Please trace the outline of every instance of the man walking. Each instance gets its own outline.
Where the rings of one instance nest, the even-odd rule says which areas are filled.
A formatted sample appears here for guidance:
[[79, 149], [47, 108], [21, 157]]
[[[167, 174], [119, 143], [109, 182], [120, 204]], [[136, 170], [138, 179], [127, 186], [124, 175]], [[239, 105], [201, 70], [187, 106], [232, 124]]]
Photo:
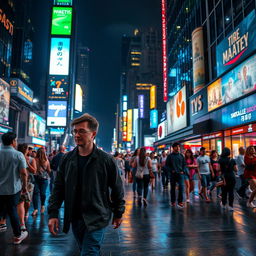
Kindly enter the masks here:
[[65, 201], [64, 214], [64, 222], [63, 231], [67, 233], [71, 223], [74, 235], [78, 243], [81, 255], [99, 255], [104, 236], [105, 228], [108, 224], [111, 217], [111, 211], [114, 213], [112, 223], [116, 229], [121, 225], [122, 219], [122, 215], [125, 209], [124, 193], [121, 179], [113, 159], [110, 155], [98, 149], [93, 142], [98, 130], [98, 121], [92, 116], [87, 113], [72, 121], [72, 131], [77, 147], [72, 151], [64, 155], [60, 164], [54, 186], [53, 192], [49, 200], [49, 205], [48, 209], [49, 217], [49, 230], [55, 236], [59, 228], [58, 213], [63, 201]]
[[54, 182], [56, 178], [57, 172], [60, 162], [62, 158], [65, 153], [65, 148], [64, 146], [60, 146], [59, 148], [59, 152], [53, 157], [50, 163], [51, 168], [52, 172], [51, 172], [50, 189], [51, 193], [52, 193]]
[[[16, 150], [17, 144], [16, 138], [16, 134], [9, 132], [2, 135], [2, 141], [3, 145], [0, 151], [0, 214], [0, 218], [5, 218], [7, 214], [9, 216], [14, 235], [14, 244], [20, 244], [28, 235], [28, 231], [21, 231], [20, 226], [19, 220], [17, 212], [17, 207], [20, 197], [20, 193], [27, 193], [27, 172], [26, 170], [27, 166], [26, 161], [24, 155]], [[2, 225], [1, 230], [2, 231], [6, 230], [6, 225], [4, 228]]]
[[170, 173], [171, 187], [171, 205], [174, 207], [176, 204], [176, 184], [178, 183], [179, 187], [178, 198], [178, 207], [182, 208], [183, 206], [183, 196], [184, 186], [185, 164], [185, 160], [184, 156], [180, 153], [180, 147], [179, 143], [176, 142], [172, 144], [173, 152], [167, 156], [166, 162], [166, 166], [168, 169]]

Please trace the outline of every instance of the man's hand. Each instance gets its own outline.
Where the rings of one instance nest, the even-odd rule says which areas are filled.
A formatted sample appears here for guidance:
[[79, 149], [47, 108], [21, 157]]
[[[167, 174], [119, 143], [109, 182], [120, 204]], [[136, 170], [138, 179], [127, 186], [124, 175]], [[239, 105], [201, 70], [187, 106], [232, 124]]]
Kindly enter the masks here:
[[120, 226], [122, 222], [122, 218], [113, 218], [112, 224], [114, 229], [116, 229]]
[[51, 234], [55, 236], [56, 236], [58, 231], [59, 231], [59, 223], [58, 218], [52, 218], [50, 219], [49, 219], [48, 223], [48, 227]]

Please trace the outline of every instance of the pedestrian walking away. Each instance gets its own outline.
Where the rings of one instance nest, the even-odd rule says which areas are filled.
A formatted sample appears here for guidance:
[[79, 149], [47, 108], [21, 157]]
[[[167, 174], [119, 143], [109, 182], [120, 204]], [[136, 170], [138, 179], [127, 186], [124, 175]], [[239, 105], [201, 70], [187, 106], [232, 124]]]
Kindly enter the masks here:
[[58, 218], [59, 210], [64, 201], [64, 219], [63, 230], [66, 234], [72, 224], [72, 229], [80, 250], [80, 255], [100, 255], [100, 251], [104, 236], [105, 229], [109, 222], [111, 217], [111, 210], [113, 214], [112, 224], [115, 229], [121, 225], [122, 220], [122, 216], [125, 210], [124, 192], [121, 179], [113, 157], [97, 148], [93, 141], [98, 131], [98, 122], [92, 115], [86, 114], [72, 121], [72, 133], [74, 137], [76, 146], [74, 150], [64, 155], [61, 161], [55, 182], [52, 195], [50, 196], [48, 209], [49, 219], [48, 226], [51, 233], [55, 236], [59, 230], [59, 222]]

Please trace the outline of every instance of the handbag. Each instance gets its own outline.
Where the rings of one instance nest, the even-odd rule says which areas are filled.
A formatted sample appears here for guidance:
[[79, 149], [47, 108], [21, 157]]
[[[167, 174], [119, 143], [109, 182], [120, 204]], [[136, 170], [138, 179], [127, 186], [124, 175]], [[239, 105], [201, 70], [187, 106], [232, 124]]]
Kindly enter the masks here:
[[142, 167], [137, 167], [136, 174], [135, 172], [135, 177], [139, 179], [143, 179], [144, 171]]

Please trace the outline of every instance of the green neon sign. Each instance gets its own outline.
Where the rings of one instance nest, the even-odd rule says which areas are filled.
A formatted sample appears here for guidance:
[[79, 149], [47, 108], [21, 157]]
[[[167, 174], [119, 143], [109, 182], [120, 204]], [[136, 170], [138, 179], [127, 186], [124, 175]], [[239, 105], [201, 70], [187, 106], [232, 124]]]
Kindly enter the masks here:
[[67, 6], [71, 6], [72, 4], [72, 0], [54, 0], [54, 5], [62, 5], [65, 6], [63, 5]]
[[70, 7], [53, 7], [52, 18], [51, 34], [54, 35], [71, 35], [72, 25], [72, 8]]

